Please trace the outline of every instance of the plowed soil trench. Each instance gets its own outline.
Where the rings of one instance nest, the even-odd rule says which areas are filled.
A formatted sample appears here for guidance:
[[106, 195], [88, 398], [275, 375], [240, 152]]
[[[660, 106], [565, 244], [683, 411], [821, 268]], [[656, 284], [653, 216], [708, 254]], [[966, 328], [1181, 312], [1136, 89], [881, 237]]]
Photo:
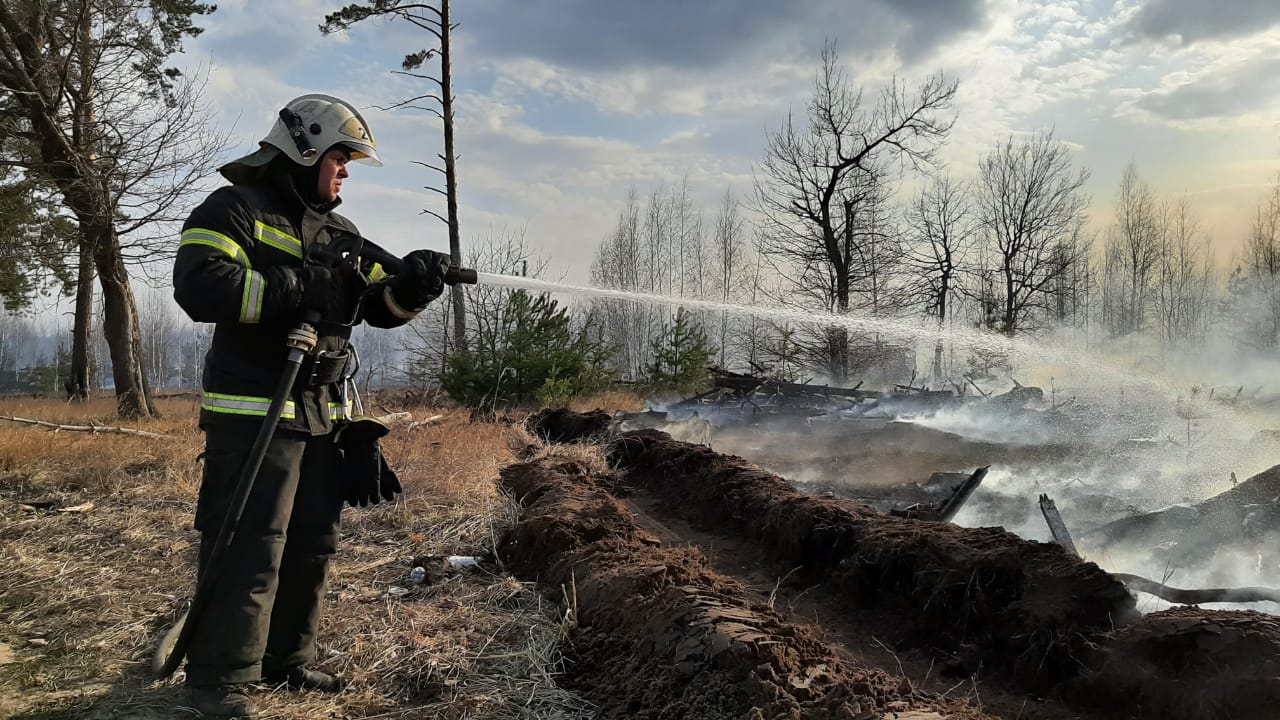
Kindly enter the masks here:
[[979, 661], [918, 643], [910, 629], [891, 613], [856, 609], [829, 588], [799, 579], [800, 570], [763, 561], [759, 546], [730, 535], [702, 530], [662, 509], [662, 500], [642, 489], [620, 489], [625, 507], [635, 513], [638, 524], [670, 547], [695, 547], [718, 573], [741, 583], [753, 602], [771, 607], [790, 622], [808, 627], [834, 654], [856, 665], [874, 668], [905, 680], [910, 686], [939, 696], [959, 699], [990, 717], [1029, 720], [1072, 720], [1085, 716], [1058, 701], [1020, 692], [999, 681], [992, 682]]
[[919, 690], [899, 671], [887, 671], [834, 651], [812, 628], [789, 620], [785, 614], [763, 602], [745, 584], [716, 571], [699, 549], [665, 542], [645, 525], [670, 538], [675, 536], [650, 518], [636, 515], [599, 484], [608, 479], [593, 474], [582, 462], [573, 459], [549, 458], [507, 467], [502, 474], [503, 486], [523, 501], [524, 513], [499, 550], [513, 571], [567, 597], [578, 624], [571, 637], [565, 683], [599, 706], [601, 717], [672, 719], [798, 718], [860, 720], [981, 720], [994, 717], [960, 696], [951, 697]]
[[538, 581], [552, 597], [576, 597], [578, 626], [572, 635], [566, 681], [601, 706], [602, 717], [782, 718], [1159, 718], [1171, 720], [1271, 718], [1280, 695], [1280, 623], [1261, 613], [1177, 609], [1140, 617], [1123, 585], [1094, 565], [1068, 556], [1055, 546], [1025, 541], [998, 528], [975, 529], [889, 517], [846, 500], [810, 497], [745, 461], [646, 431], [624, 435], [606, 448], [612, 471], [557, 457], [507, 468], [502, 483], [524, 503], [524, 513], [501, 550], [517, 575]]

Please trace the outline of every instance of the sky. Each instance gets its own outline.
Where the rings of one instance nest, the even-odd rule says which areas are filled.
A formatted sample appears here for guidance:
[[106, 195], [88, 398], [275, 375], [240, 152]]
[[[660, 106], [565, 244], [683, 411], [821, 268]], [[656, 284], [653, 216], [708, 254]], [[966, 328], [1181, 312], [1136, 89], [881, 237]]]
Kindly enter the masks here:
[[[939, 70], [959, 81], [954, 129], [941, 157], [958, 177], [973, 176], [980, 157], [1008, 136], [1049, 128], [1073, 149], [1078, 164], [1090, 169], [1091, 217], [1098, 228], [1107, 223], [1120, 175], [1130, 161], [1158, 192], [1169, 197], [1188, 196], [1224, 265], [1241, 244], [1256, 203], [1280, 170], [1280, 3], [1275, 0], [722, 0], [454, 0], [454, 60], [461, 232], [464, 244], [505, 232], [524, 232], [529, 245], [548, 260], [548, 276], [585, 282], [594, 249], [611, 228], [628, 189], [644, 194], [686, 178], [709, 217], [727, 188], [746, 196], [769, 130], [805, 108], [824, 42], [835, 41], [849, 76], [871, 96], [895, 76], [913, 84]], [[416, 247], [447, 249], [445, 226], [420, 209], [445, 210], [442, 196], [424, 189], [439, 176], [412, 163], [431, 160], [443, 148], [439, 121], [427, 113], [375, 109], [429, 90], [423, 81], [392, 74], [405, 54], [429, 46], [427, 33], [404, 23], [369, 20], [344, 33], [326, 36], [317, 30], [325, 14], [344, 3], [324, 0], [222, 0], [177, 63], [209, 78], [206, 94], [217, 127], [233, 134], [227, 159], [253, 150], [287, 100], [308, 91], [338, 95], [361, 108], [376, 138], [385, 167], [352, 166], [341, 209], [366, 235], [400, 254]]]

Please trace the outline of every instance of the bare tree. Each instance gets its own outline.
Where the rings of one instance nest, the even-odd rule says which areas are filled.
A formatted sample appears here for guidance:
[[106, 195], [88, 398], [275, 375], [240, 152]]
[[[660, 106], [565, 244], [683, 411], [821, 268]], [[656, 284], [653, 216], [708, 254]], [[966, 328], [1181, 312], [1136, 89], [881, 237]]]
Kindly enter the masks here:
[[981, 274], [977, 294], [989, 313], [988, 324], [1010, 335], [1031, 325], [1035, 311], [1049, 310], [1055, 281], [1075, 263], [1083, 261], [1074, 243], [1082, 224], [1088, 201], [1081, 189], [1089, 176], [1087, 169], [1074, 170], [1069, 148], [1048, 131], [1017, 141], [1012, 137], [981, 160], [974, 192], [983, 235], [986, 271]]
[[[319, 30], [325, 34], [346, 30], [357, 23], [373, 17], [388, 17], [408, 23], [426, 32], [434, 38], [435, 45], [406, 55], [397, 74], [427, 81], [429, 89], [425, 92], [378, 109], [408, 109], [424, 111], [437, 117], [443, 125], [444, 153], [437, 155], [444, 167], [416, 160], [418, 165], [440, 173], [444, 177], [445, 190], [430, 186], [425, 189], [444, 195], [446, 202], [446, 217], [426, 208], [421, 211], [445, 222], [448, 228], [451, 259], [455, 265], [463, 264], [458, 214], [456, 156], [454, 145], [454, 119], [451, 71], [452, 61], [451, 31], [458, 26], [450, 21], [450, 0], [436, 0], [436, 4], [406, 0], [369, 0], [364, 4], [350, 4], [335, 12], [327, 15]], [[466, 350], [466, 293], [460, 284], [451, 288], [450, 306], [452, 314], [454, 340], [459, 350]], [[438, 55], [442, 64], [438, 77], [418, 72], [424, 63]]]
[[[665, 272], [666, 262], [655, 251], [652, 232], [646, 232], [652, 220], [640, 206], [636, 191], [632, 188], [619, 212], [614, 229], [597, 249], [591, 268], [591, 281], [598, 286], [629, 291], [652, 292]], [[594, 302], [594, 310], [601, 318], [606, 341], [618, 349], [617, 360], [624, 376], [633, 379], [641, 378], [649, 362], [649, 339], [658, 320], [657, 314], [651, 306], [639, 302], [607, 300]], [[659, 193], [649, 203], [649, 212], [662, 201]]]
[[363, 324], [353, 329], [352, 344], [359, 348], [359, 372], [363, 377], [364, 394], [369, 394], [376, 389], [390, 387], [393, 383], [405, 380], [405, 374], [400, 367], [398, 350], [405, 342], [402, 328], [397, 328], [391, 331], [371, 328]]
[[[715, 249], [708, 247], [704, 233], [703, 214], [695, 202], [686, 176], [677, 186], [655, 186], [642, 207], [635, 189], [629, 192], [613, 229], [601, 242], [592, 261], [591, 278], [597, 286], [680, 297], [702, 298], [712, 292], [713, 274], [710, 267]], [[617, 350], [617, 358], [624, 376], [634, 379], [642, 377], [652, 362], [651, 337], [669, 320], [666, 312], [647, 304], [629, 301], [599, 300], [591, 305], [604, 327], [607, 342]], [[707, 318], [699, 316], [699, 323], [709, 325]]]
[[1165, 234], [1165, 211], [1152, 189], [1140, 178], [1135, 164], [1131, 162], [1123, 174], [1116, 198], [1115, 222], [1109, 229], [1106, 251], [1103, 304], [1104, 320], [1111, 335], [1121, 336], [1140, 332], [1146, 328], [1154, 297], [1154, 286]]
[[158, 387], [163, 388], [165, 383], [174, 379], [173, 372], [179, 362], [180, 343], [178, 322], [173, 311], [173, 304], [168, 297], [158, 292], [153, 291], [146, 294], [140, 324], [143, 353], [148, 375]]
[[125, 264], [129, 235], [144, 235], [192, 190], [193, 179], [207, 172], [208, 163], [222, 148], [202, 131], [199, 89], [165, 64], [186, 37], [199, 34], [192, 17], [214, 11], [212, 6], [196, 2], [158, 3], [147, 0], [71, 0], [50, 5], [36, 0], [0, 0], [0, 114], [28, 142], [9, 146], [8, 163], [45, 178], [57, 188], [80, 230], [71, 389], [80, 396], [87, 390], [89, 329], [92, 306], [91, 282], [95, 273], [103, 290], [104, 334], [109, 346], [119, 414], [128, 418], [154, 414], [142, 354], [137, 311]]
[[[746, 224], [740, 213], [739, 205], [730, 188], [726, 188], [716, 215], [711, 240], [712, 270], [710, 274], [712, 298], [724, 304], [740, 301], [745, 285], [749, 280], [746, 275], [752, 261], [750, 245], [746, 236]], [[731, 327], [741, 333], [741, 319], [733, 317], [726, 311], [721, 311], [715, 330], [719, 366], [728, 368], [733, 351], [731, 345]]]
[[675, 248], [675, 233], [672, 208], [665, 188], [660, 185], [654, 188], [644, 209], [644, 223], [643, 227], [646, 251], [644, 266], [647, 270], [648, 282], [642, 287], [645, 291], [662, 294], [670, 294], [679, 285], [677, 265], [672, 264], [677, 255]]
[[1091, 251], [1095, 244], [1095, 235], [1087, 231], [1083, 223], [1077, 223], [1066, 237], [1054, 245], [1050, 258], [1051, 273], [1053, 277], [1047, 288], [1049, 316], [1062, 328], [1083, 326], [1087, 338], [1090, 311], [1096, 287], [1095, 271], [1090, 261]]
[[[762, 250], [782, 276], [790, 281], [789, 293], [803, 302], [834, 313], [847, 313], [853, 307], [857, 281], [872, 278], [862, 261], [877, 254], [867, 252], [867, 245], [885, 239], [882, 205], [889, 176], [905, 164], [915, 167], [932, 164], [936, 152], [955, 122], [948, 114], [958, 86], [936, 74], [911, 91], [896, 78], [869, 104], [847, 79], [833, 44], [822, 49], [822, 63], [802, 122], [789, 115], [781, 128], [767, 135], [767, 147], [756, 177], [755, 205], [762, 218]], [[827, 329], [826, 358], [832, 380], [845, 379], [849, 369], [848, 337], [844, 328]]]
[[1246, 242], [1245, 265], [1250, 285], [1258, 306], [1254, 312], [1258, 334], [1256, 341], [1259, 346], [1266, 348], [1280, 348], [1280, 176], [1278, 176], [1267, 195], [1259, 204]]
[[199, 390], [201, 381], [203, 359], [210, 346], [212, 337], [212, 325], [204, 323], [186, 322], [178, 333], [180, 338], [178, 354], [179, 386], [185, 389]]
[[1216, 282], [1208, 239], [1200, 239], [1200, 227], [1187, 198], [1183, 197], [1169, 208], [1165, 232], [1156, 270], [1153, 305], [1157, 320], [1160, 337], [1165, 346], [1190, 345], [1203, 342], [1208, 332]]
[[[912, 293], [919, 299], [927, 316], [935, 318], [941, 329], [950, 318], [951, 305], [959, 290], [960, 274], [966, 263], [977, 233], [977, 222], [966, 186], [947, 174], [936, 176], [911, 202], [906, 213], [907, 230], [911, 239], [906, 257], [915, 277]], [[940, 339], [935, 345], [932, 369], [933, 378], [940, 379], [943, 374], [943, 346]]]
[[702, 214], [692, 199], [686, 172], [678, 188], [673, 188], [670, 200], [675, 236], [674, 250], [676, 265], [679, 269], [676, 291], [679, 297], [701, 298], [704, 293], [706, 261]]

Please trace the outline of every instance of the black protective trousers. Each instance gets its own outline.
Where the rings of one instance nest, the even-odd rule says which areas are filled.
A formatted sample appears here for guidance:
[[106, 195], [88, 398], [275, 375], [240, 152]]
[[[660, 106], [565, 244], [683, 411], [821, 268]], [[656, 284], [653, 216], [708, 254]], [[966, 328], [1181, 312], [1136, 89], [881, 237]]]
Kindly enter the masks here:
[[[315, 436], [287, 430], [275, 431], [229, 550], [225, 552], [205, 615], [199, 620], [187, 658], [187, 684], [201, 687], [258, 681], [313, 660], [329, 559], [336, 551], [342, 498], [339, 486], [340, 457], [330, 435]], [[204, 469], [194, 524], [202, 534], [199, 572], [203, 573], [247, 456], [259, 428], [253, 418], [207, 425]]]

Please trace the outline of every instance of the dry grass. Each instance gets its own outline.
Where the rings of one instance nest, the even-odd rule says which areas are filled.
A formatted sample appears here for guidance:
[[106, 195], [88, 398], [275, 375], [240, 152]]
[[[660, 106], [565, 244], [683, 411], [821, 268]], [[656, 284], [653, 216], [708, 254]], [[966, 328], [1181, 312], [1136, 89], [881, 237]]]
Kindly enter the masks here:
[[570, 408], [579, 412], [584, 412], [600, 408], [610, 411], [639, 411], [644, 409], [645, 403], [642, 397], [633, 392], [625, 390], [609, 390], [573, 400], [568, 404]]
[[[181, 700], [180, 676], [159, 684], [147, 676], [153, 644], [185, 605], [193, 583], [196, 534], [191, 527], [202, 437], [195, 426], [195, 402], [175, 399], [163, 403], [164, 419], [126, 425], [167, 434], [171, 439], [61, 432], [0, 421], [0, 718], [179, 718], [170, 707]], [[566, 631], [562, 610], [525, 585], [497, 571], [459, 571], [431, 585], [414, 586], [407, 580], [413, 557], [488, 554], [514, 517], [514, 506], [495, 489], [494, 477], [532, 439], [516, 426], [469, 422], [466, 411], [446, 410], [444, 422], [407, 431], [402, 426], [387, 439], [386, 450], [408, 491], [403, 502], [344, 512], [342, 546], [331, 570], [327, 608], [319, 646], [321, 667], [355, 681], [337, 696], [271, 691], [264, 703], [272, 718], [372, 717], [513, 718], [587, 717], [590, 708], [554, 685], [559, 645]], [[11, 399], [0, 402], [0, 413], [78, 424], [91, 420], [118, 426], [110, 398], [72, 407], [60, 402]], [[19, 502], [44, 501], [65, 508], [92, 501], [89, 512], [23, 509]], [[442, 411], [411, 407], [419, 418]]]

